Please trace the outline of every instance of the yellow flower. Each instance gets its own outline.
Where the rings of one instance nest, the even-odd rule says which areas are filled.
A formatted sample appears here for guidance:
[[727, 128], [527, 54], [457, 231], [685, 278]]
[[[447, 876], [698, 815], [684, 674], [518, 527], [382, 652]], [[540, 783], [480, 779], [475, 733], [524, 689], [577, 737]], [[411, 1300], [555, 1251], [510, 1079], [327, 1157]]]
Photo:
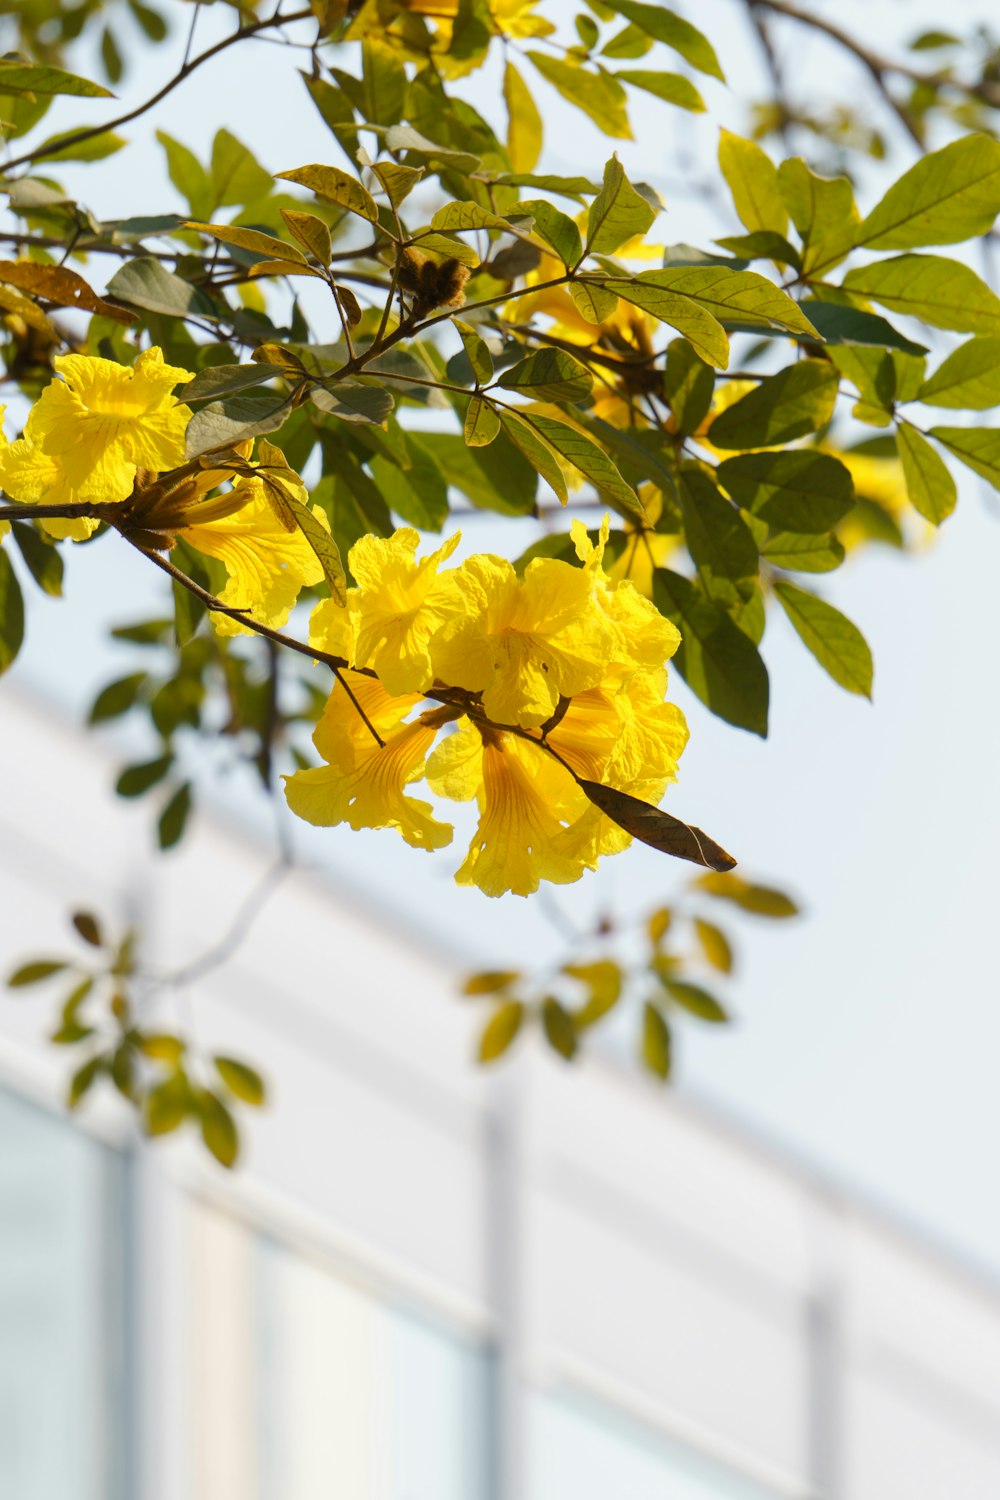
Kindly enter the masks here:
[[571, 524], [570, 532], [578, 558], [593, 579], [596, 602], [615, 628], [617, 641], [615, 654], [605, 657], [604, 676], [615, 670], [628, 674], [638, 667], [651, 669], [660, 667], [677, 650], [681, 639], [679, 631], [628, 579], [611, 582], [603, 567], [603, 556], [609, 533], [609, 520], [605, 515], [597, 544], [591, 543], [585, 524], [577, 518]]
[[558, 848], [558, 835], [585, 810], [586, 800], [569, 775], [543, 749], [512, 735], [467, 725], [440, 745], [428, 763], [428, 779], [433, 789], [460, 801], [476, 795], [480, 810], [479, 823], [466, 858], [455, 877], [459, 885], [476, 885], [488, 895], [498, 896], [508, 892], [525, 896], [535, 891], [542, 879], [565, 884], [581, 878], [584, 862]]
[[[237, 477], [232, 490], [190, 508], [178, 533], [191, 547], [224, 563], [229, 581], [219, 596], [222, 603], [247, 611], [256, 620], [277, 629], [285, 624], [302, 588], [321, 582], [324, 569], [301, 531], [287, 532], [269, 504], [262, 481], [249, 477]], [[235, 618], [213, 613], [214, 628], [223, 636], [251, 632]], [[322, 516], [318, 506], [313, 513]]]
[[[13, 500], [23, 504], [38, 503], [60, 504], [101, 499], [98, 495], [83, 494], [72, 490], [60, 463], [42, 452], [28, 439], [23, 437], [8, 444], [5, 440], [0, 455], [0, 487]], [[38, 523], [54, 538], [83, 541], [93, 534], [100, 524], [96, 519], [85, 518], [69, 519], [47, 518]]]
[[477, 554], [457, 570], [455, 577], [464, 597], [466, 613], [446, 625], [431, 641], [430, 652], [437, 676], [450, 685], [482, 692], [484, 711], [494, 723], [539, 726], [552, 715], [562, 696], [570, 697], [598, 683], [604, 672], [604, 665], [616, 643], [614, 627], [594, 602], [591, 576], [584, 570], [555, 559], [534, 559], [520, 582], [507, 559]]
[[354, 829], [394, 827], [411, 846], [430, 850], [442, 847], [452, 841], [452, 827], [433, 818], [430, 804], [405, 796], [405, 786], [423, 777], [425, 759], [442, 721], [441, 711], [432, 711], [409, 724], [401, 721], [419, 699], [419, 695], [391, 698], [378, 681], [348, 672], [351, 688], [367, 717], [385, 743], [378, 745], [341, 683], [336, 684], [313, 738], [327, 765], [285, 776], [287, 802], [292, 811], [310, 823], [327, 827], [346, 822]]
[[160, 472], [179, 466], [185, 459], [184, 433], [192, 412], [171, 394], [175, 385], [193, 378], [191, 372], [164, 364], [161, 349], [154, 347], [141, 353], [132, 367], [86, 355], [65, 355], [54, 360], [61, 378], [50, 383], [32, 409], [25, 427], [25, 438], [48, 459], [55, 461], [69, 497], [110, 502], [126, 500], [131, 495], [137, 468]]
[[359, 665], [371, 665], [391, 693], [418, 692], [431, 686], [434, 676], [429, 646], [433, 634], [463, 608], [453, 571], [440, 577], [437, 570], [456, 548], [461, 534], [456, 532], [441, 548], [418, 563], [415, 557], [420, 535], [413, 528], [401, 528], [389, 539], [365, 535], [352, 547], [348, 563], [359, 586], [349, 605], [358, 622], [354, 661]]

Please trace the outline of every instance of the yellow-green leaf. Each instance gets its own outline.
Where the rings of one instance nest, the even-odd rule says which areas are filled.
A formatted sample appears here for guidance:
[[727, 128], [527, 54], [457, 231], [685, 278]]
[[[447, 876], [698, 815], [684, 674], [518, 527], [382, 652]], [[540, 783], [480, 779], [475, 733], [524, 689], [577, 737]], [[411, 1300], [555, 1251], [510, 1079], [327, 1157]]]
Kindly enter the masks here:
[[1000, 430], [993, 428], [936, 427], [931, 429], [929, 435], [941, 443], [967, 466], [987, 480], [995, 488], [1000, 490]]
[[464, 440], [468, 447], [483, 447], [492, 443], [501, 430], [500, 420], [490, 403], [477, 395], [469, 402], [464, 423]]
[[532, 352], [501, 375], [497, 383], [502, 387], [541, 401], [574, 402], [584, 399], [593, 389], [593, 378], [589, 370], [568, 352], [550, 347], [544, 347]]
[[649, 1071], [662, 1080], [666, 1080], [669, 1076], [671, 1068], [671, 1037], [668, 1024], [657, 1006], [647, 1001], [644, 1005], [642, 1039], [641, 1049], [643, 1062]]
[[872, 693], [873, 663], [870, 649], [859, 629], [837, 609], [824, 600], [783, 580], [774, 583], [774, 592], [797, 634], [819, 663], [838, 684], [851, 692], [870, 698]]
[[738, 216], [749, 231], [769, 230], [784, 236], [788, 221], [788, 213], [778, 185], [777, 169], [760, 146], [727, 130], [721, 129], [718, 157], [720, 168], [730, 190]]
[[965, 241], [989, 232], [1000, 209], [1000, 143], [984, 134], [971, 134], [919, 159], [890, 189], [863, 222], [857, 235], [857, 244], [874, 249], [900, 250]]
[[307, 188], [317, 196], [333, 203], [374, 223], [378, 223], [378, 208], [373, 198], [356, 178], [336, 167], [317, 164], [312, 164], [274, 175], [279, 178], [291, 181]]
[[970, 267], [948, 258], [930, 255], [905, 254], [848, 271], [843, 282], [843, 289], [855, 296], [874, 301], [893, 311], [915, 317], [935, 327], [969, 333], [1000, 334], [1000, 299]]
[[637, 235], [644, 235], [654, 221], [655, 212], [652, 206], [630, 183], [616, 155], [605, 164], [602, 190], [593, 201], [589, 210], [585, 254], [612, 254], [627, 240]]
[[228, 245], [232, 245], [272, 260], [293, 262], [305, 266], [306, 258], [298, 247], [273, 236], [255, 230], [234, 226], [188, 221], [184, 226]]
[[724, 75], [712, 44], [699, 30], [664, 6], [645, 3], [641, 0], [605, 0], [608, 6], [653, 38], [666, 44], [698, 70], [725, 82]]
[[229, 1091], [244, 1102], [253, 1106], [262, 1106], [266, 1101], [266, 1087], [263, 1079], [258, 1072], [247, 1064], [231, 1057], [216, 1054], [212, 1059], [218, 1075]]
[[800, 158], [791, 158], [781, 163], [777, 170], [778, 190], [802, 241], [802, 274], [807, 278], [829, 269], [843, 260], [853, 247], [860, 218], [850, 181], [844, 177], [829, 178], [818, 175]]
[[326, 223], [314, 215], [287, 209], [281, 209], [282, 217], [291, 232], [307, 250], [324, 266], [329, 266], [332, 252], [330, 230]]
[[735, 874], [708, 873], [697, 878], [694, 883], [697, 889], [717, 899], [726, 900], [746, 912], [775, 919], [791, 918], [799, 914], [799, 907], [787, 894], [775, 888], [749, 881]]
[[911, 504], [922, 516], [933, 524], [938, 525], [951, 514], [957, 502], [957, 488], [954, 478], [940, 456], [927, 440], [908, 423], [900, 422], [897, 431], [897, 447]]
[[697, 916], [694, 920], [694, 929], [706, 961], [713, 967], [724, 974], [732, 973], [734, 959], [732, 948], [726, 935], [715, 925]]
[[633, 139], [627, 113], [625, 89], [610, 74], [587, 71], [584, 67], [532, 50], [527, 55], [540, 73], [570, 103], [588, 115], [603, 133], [615, 139]]
[[514, 64], [508, 59], [505, 65], [503, 93], [508, 115], [507, 152], [513, 172], [530, 173], [534, 168], [542, 151], [543, 123], [531, 93]]
[[480, 1038], [478, 1056], [480, 1063], [489, 1063], [503, 1055], [511, 1045], [520, 1030], [524, 1020], [525, 1006], [519, 1001], [508, 1001], [497, 1007], [487, 1023]]
[[916, 394], [916, 399], [935, 407], [978, 410], [986, 410], [1000, 404], [1000, 337], [980, 337], [971, 339], [948, 356], [934, 373], [925, 380]]

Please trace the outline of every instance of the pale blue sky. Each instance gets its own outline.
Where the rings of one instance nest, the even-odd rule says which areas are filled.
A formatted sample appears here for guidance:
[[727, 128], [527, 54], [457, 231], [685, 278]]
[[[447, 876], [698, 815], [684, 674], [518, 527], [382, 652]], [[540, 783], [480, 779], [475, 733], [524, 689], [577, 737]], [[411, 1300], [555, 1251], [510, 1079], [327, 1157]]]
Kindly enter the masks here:
[[[1000, 740], [994, 657], [999, 500], [971, 475], [959, 474], [961, 505], [933, 548], [913, 559], [876, 549], [818, 584], [865, 631], [876, 657], [875, 705], [847, 696], [824, 676], [780, 617], [769, 624], [764, 650], [772, 675], [772, 729], [767, 744], [714, 720], [673, 677], [693, 733], [670, 808], [703, 826], [737, 855], [745, 872], [794, 888], [808, 912], [795, 924], [739, 923], [741, 969], [731, 993], [740, 1022], [727, 1032], [684, 1025], [680, 1085], [713, 1101], [1000, 1273], [1000, 1210], [993, 1184], [1000, 1111], [994, 1059], [1000, 1052], [1000, 987], [996, 975], [994, 847], [1000, 842], [1000, 801], [995, 782]], [[503, 961], [515, 953], [554, 954], [559, 942], [538, 903], [488, 899], [450, 884], [460, 854], [429, 857], [403, 847], [392, 835], [302, 830], [304, 851], [384, 899], [407, 921], [429, 926], [473, 961]], [[284, 55], [263, 43], [206, 69], [131, 133], [147, 143], [158, 125], [204, 153], [217, 125], [227, 125], [275, 171], [339, 154], [297, 82], [275, 102]], [[146, 571], [110, 540], [70, 563], [68, 605], [40, 604], [19, 676], [81, 704], [112, 672], [131, 670], [132, 654], [94, 652], [104, 624], [136, 618], [143, 610]], [[705, 85], [710, 115], [693, 120], [651, 102], [633, 109], [637, 140], [619, 148], [629, 173], [663, 185], [675, 180], [678, 140], [710, 165], [717, 125], [744, 128], [743, 100], [758, 76], [759, 56], [736, 0], [703, 0], [696, 19], [717, 45], [733, 88]], [[176, 207], [157, 145], [146, 143], [116, 161], [58, 172], [100, 216], [159, 212]], [[641, 912], [674, 894], [686, 871], [638, 847], [554, 899], [580, 923], [604, 904]], [[879, 47], [940, 21], [939, 6], [916, 0], [841, 0], [822, 11]], [[604, 152], [596, 132], [546, 90], [551, 168], [597, 171]], [[657, 235], [701, 244], [739, 227], [698, 202], [665, 191], [669, 209]], [[860, 91], [862, 74], [812, 38], [796, 59], [796, 73], [820, 78], [833, 94]], [[165, 73], [180, 38], [145, 58], [125, 87], [128, 101], [143, 97]], [[513, 529], [482, 518], [468, 529], [475, 547], [516, 547]], [[74, 102], [52, 110], [45, 131], [101, 118], [103, 106]], [[989, 17], [987, 0], [961, 0], [948, 8], [948, 25], [962, 31]], [[215, 5], [200, 14], [198, 40], [202, 46], [232, 20], [228, 9]], [[224, 799], [244, 813], [246, 797], [229, 783]], [[482, 108], [483, 74], [471, 84]]]

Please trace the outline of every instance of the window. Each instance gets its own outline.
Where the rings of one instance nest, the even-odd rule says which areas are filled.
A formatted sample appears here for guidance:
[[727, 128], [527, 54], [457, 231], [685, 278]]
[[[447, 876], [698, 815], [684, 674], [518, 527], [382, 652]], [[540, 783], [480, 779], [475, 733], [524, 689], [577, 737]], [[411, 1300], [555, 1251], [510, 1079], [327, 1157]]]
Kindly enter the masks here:
[[113, 1500], [125, 1492], [120, 1466], [123, 1443], [112, 1422], [113, 1405], [121, 1396], [121, 1336], [120, 1276], [113, 1275], [112, 1242], [106, 1226], [118, 1218], [121, 1167], [115, 1153], [79, 1132], [72, 1123], [0, 1089], [0, 1495], [18, 1500]]
[[534, 1397], [531, 1426], [531, 1500], [552, 1500], [556, 1496], [571, 1496], [573, 1500], [608, 1500], [609, 1495], [634, 1500], [773, 1500], [773, 1496], [732, 1471], [655, 1432], [621, 1416], [597, 1401], [567, 1392], [555, 1392]]

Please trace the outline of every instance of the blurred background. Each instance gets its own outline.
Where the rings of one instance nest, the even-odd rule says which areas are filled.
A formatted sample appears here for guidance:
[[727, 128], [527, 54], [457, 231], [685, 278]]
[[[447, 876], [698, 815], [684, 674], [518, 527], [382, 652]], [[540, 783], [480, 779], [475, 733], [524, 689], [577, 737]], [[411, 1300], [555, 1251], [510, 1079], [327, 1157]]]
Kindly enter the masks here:
[[[993, 848], [1000, 833], [993, 622], [997, 497], [963, 472], [958, 513], [916, 556], [870, 547], [829, 581], [828, 596], [864, 629], [877, 661], [874, 705], [840, 693], [778, 619], [766, 635], [775, 688], [766, 744], [718, 722], [673, 678], [693, 734], [671, 808], [732, 848], [747, 873], [794, 891], [804, 914], [779, 926], [738, 915], [732, 1027], [683, 1026], [669, 1090], [641, 1076], [624, 1022], [568, 1067], [527, 1041], [489, 1072], [472, 1063], [481, 1014], [455, 996], [469, 968], [558, 965], [602, 917], [620, 923], [675, 898], [684, 878], [644, 848], [543, 903], [456, 889], [446, 854], [430, 860], [386, 835], [296, 828], [297, 867], [275, 891], [228, 962], [171, 995], [177, 1025], [265, 1070], [273, 1103], [250, 1130], [244, 1163], [228, 1176], [187, 1144], [144, 1145], [108, 1098], [72, 1120], [62, 1111], [67, 1062], [46, 1040], [48, 1006], [31, 991], [0, 1003], [0, 1496], [20, 1500], [556, 1500], [627, 1499], [991, 1500], [1000, 1490], [1000, 1223], [995, 1166], [1000, 1110]], [[181, 964], [207, 950], [273, 862], [273, 818], [238, 760], [196, 768], [205, 808], [178, 852], [153, 859], [148, 812], [113, 797], [117, 769], [144, 749], [123, 727], [85, 735], [81, 722], [97, 689], [135, 660], [107, 630], [148, 613], [148, 581], [139, 562], [98, 547], [67, 569], [66, 599], [37, 605], [22, 658], [0, 687], [0, 968], [66, 945], [66, 912], [85, 905], [141, 924], [162, 963]], [[162, 128], [203, 154], [218, 127], [230, 129], [273, 172], [325, 157], [326, 133], [283, 52], [264, 41], [207, 67], [135, 127], [126, 156], [59, 170], [99, 217], [180, 209], [153, 131]], [[668, 206], [659, 237], [703, 246], [739, 228], [728, 206], [705, 195], [721, 125], [748, 134], [752, 104], [770, 91], [767, 61], [743, 4], [706, 0], [690, 16], [714, 41], [730, 84], [701, 80], [706, 116], [635, 107], [635, 140], [619, 145], [625, 170], [657, 187]], [[856, 60], [814, 32], [772, 26], [772, 39], [800, 96], [851, 103], [884, 138], [888, 160], [860, 159], [859, 203], [868, 207], [915, 153]], [[942, 16], [925, 0], [847, 0], [805, 7], [893, 56]], [[164, 41], [135, 32], [123, 99], [144, 99], [181, 62], [191, 7], [172, 3]], [[606, 142], [549, 90], [543, 100], [550, 171], [597, 170]], [[536, 525], [473, 514], [466, 523], [466, 550], [515, 550], [536, 538]], [[993, 21], [986, 0], [955, 0], [946, 25], [964, 37]], [[491, 118], [500, 116], [498, 76], [488, 68], [459, 87]], [[101, 27], [85, 26], [73, 66], [101, 77]], [[232, 28], [231, 10], [199, 7], [199, 48]], [[45, 132], [79, 123], [79, 103], [56, 101]]]

